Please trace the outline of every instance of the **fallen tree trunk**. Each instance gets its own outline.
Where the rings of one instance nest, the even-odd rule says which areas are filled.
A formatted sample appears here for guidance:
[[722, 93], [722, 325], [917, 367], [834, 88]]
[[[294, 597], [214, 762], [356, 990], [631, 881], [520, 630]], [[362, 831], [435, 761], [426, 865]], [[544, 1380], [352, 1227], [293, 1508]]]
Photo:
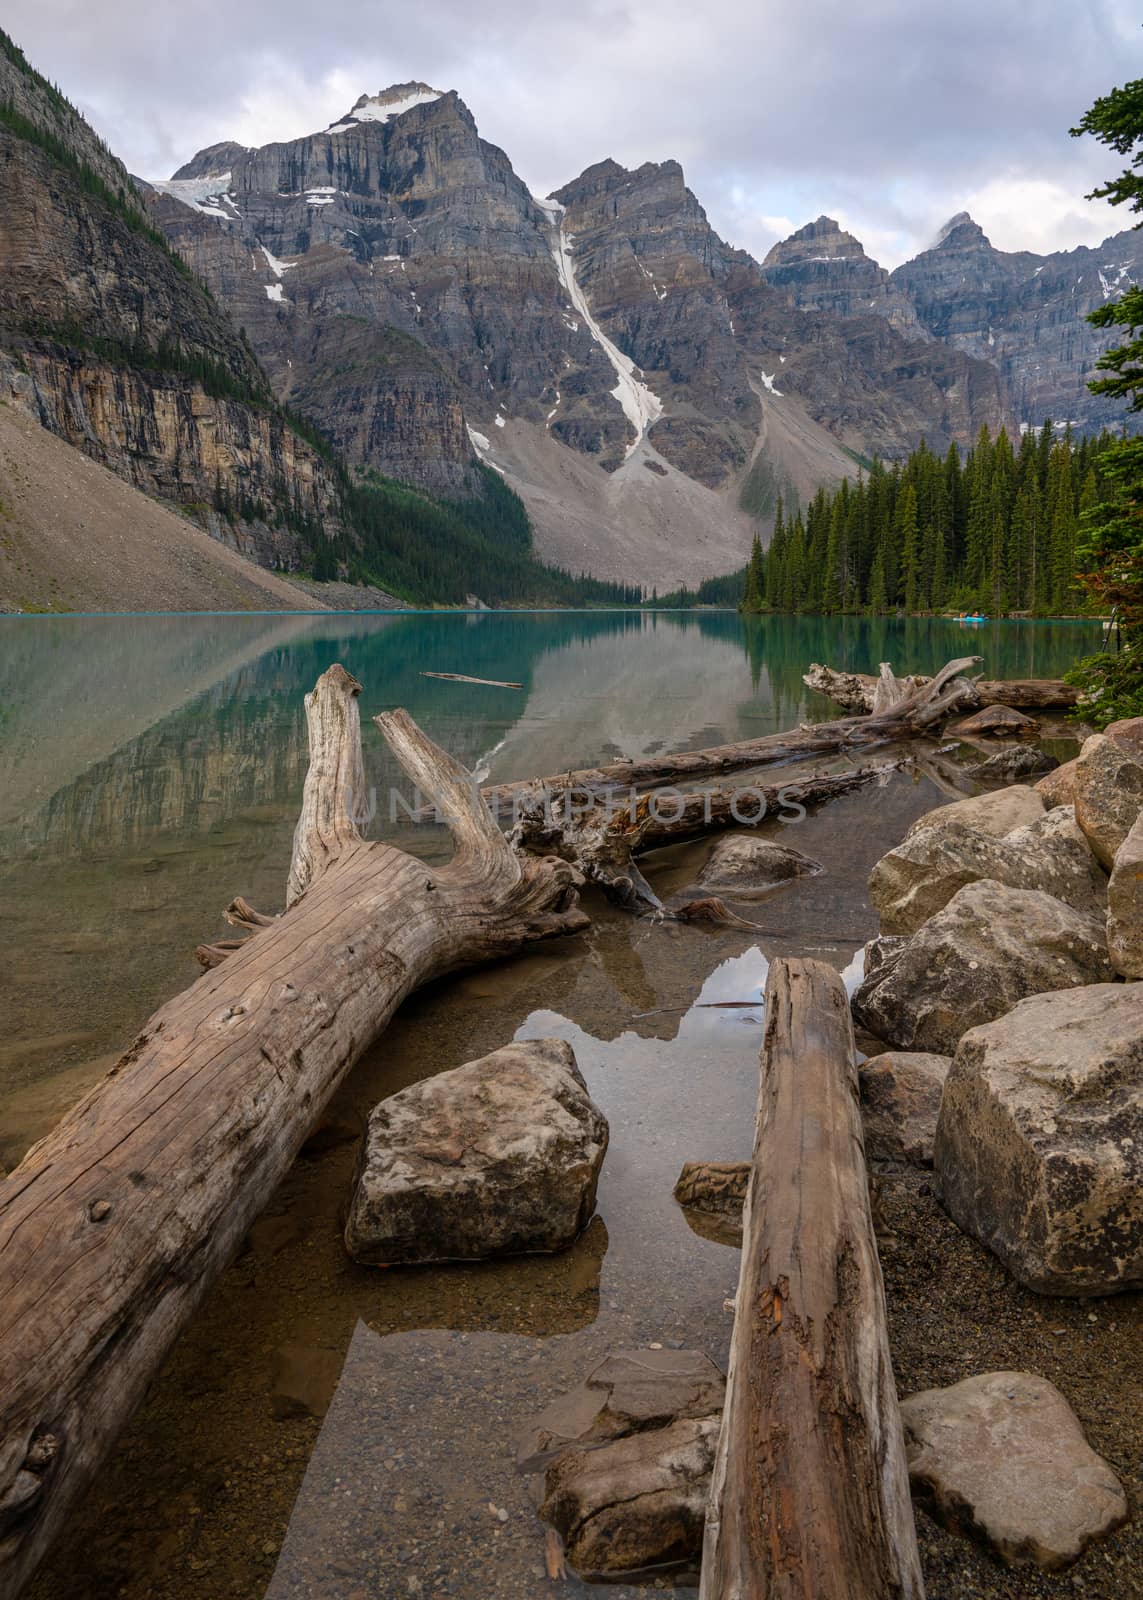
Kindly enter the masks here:
[[316, 764], [303, 813], [311, 821], [295, 844], [290, 909], [278, 919], [243, 910], [252, 936], [152, 1017], [108, 1076], [0, 1184], [0, 1595], [13, 1600], [45, 1553], [176, 1339], [282, 1177], [330, 1096], [412, 989], [455, 968], [511, 954], [529, 941], [580, 931], [588, 922], [576, 903], [575, 874], [564, 861], [516, 857], [485, 807], [474, 799], [470, 777], [400, 710], [376, 719], [411, 779], [449, 800], [457, 852], [448, 866], [429, 866], [386, 844], [362, 842], [345, 805], [361, 770], [355, 681], [336, 666], [323, 676], [307, 706]]
[[863, 1151], [854, 1042], [848, 1001], [839, 974], [820, 962], [776, 960], [769, 971], [757, 1131], [744, 1219], [744, 1241], [725, 1404], [705, 1531], [700, 1600], [814, 1596], [815, 1600], [911, 1600], [924, 1596], [900, 1419], [888, 1345], [883, 1285], [874, 1236]]
[[[1003, 706], [1019, 709], [1070, 709], [1078, 703], [1080, 690], [1058, 679], [1029, 679], [995, 680], [975, 679], [972, 685], [975, 698], [965, 698], [964, 710], [973, 710], [993, 706]], [[855, 714], [872, 713], [884, 679], [872, 675], [840, 671], [814, 663], [802, 677], [806, 685], [824, 695], [844, 710]], [[931, 680], [922, 676], [896, 680], [913, 688], [926, 686]]]
[[[601, 800], [617, 789], [649, 788], [752, 768], [790, 763], [861, 746], [869, 746], [924, 735], [950, 715], [974, 706], [971, 684], [962, 675], [982, 659], [972, 655], [950, 662], [930, 681], [901, 680], [902, 691], [892, 704], [877, 715], [859, 715], [696, 751], [669, 754], [484, 787], [479, 791], [496, 815], [510, 812], [539, 794], [553, 798], [570, 793], [583, 795], [587, 801]], [[435, 808], [431, 801], [412, 814], [415, 821], [432, 820]], [[882, 683], [895, 682], [886, 667]]]
[[509, 837], [515, 847], [544, 855], [555, 854], [575, 865], [586, 881], [594, 882], [613, 901], [634, 913], [664, 912], [663, 904], [641, 873], [633, 858], [638, 854], [725, 828], [756, 825], [769, 816], [784, 817], [789, 823], [799, 820], [805, 809], [880, 781], [909, 762], [910, 758], [839, 773], [816, 773], [778, 785], [749, 785], [684, 793], [638, 795], [620, 807], [604, 801], [577, 813], [573, 805], [550, 804], [542, 794], [521, 802], [518, 822]]

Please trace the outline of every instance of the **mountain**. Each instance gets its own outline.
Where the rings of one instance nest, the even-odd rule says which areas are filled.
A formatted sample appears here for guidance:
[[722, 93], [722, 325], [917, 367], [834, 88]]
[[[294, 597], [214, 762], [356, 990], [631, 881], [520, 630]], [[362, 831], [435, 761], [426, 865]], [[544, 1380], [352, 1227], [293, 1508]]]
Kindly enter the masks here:
[[1132, 229], [1113, 235], [1097, 248], [1080, 247], [1047, 255], [997, 250], [967, 212], [958, 214], [945, 225], [933, 247], [892, 272], [890, 282], [913, 302], [924, 329], [950, 346], [994, 363], [1005, 381], [1020, 423], [1036, 427], [1047, 417], [1089, 433], [1125, 420], [1124, 403], [1092, 395], [1086, 387], [1100, 353], [1117, 339], [1117, 331], [1096, 329], [1084, 320], [1087, 314], [1143, 277], [1143, 238]]
[[676, 162], [649, 163], [634, 171], [600, 161], [545, 201], [531, 196], [503, 151], [483, 140], [461, 97], [417, 81], [363, 97], [324, 132], [250, 151], [229, 141], [200, 152], [170, 180], [152, 184], [151, 214], [244, 330], [280, 397], [312, 419], [352, 463], [458, 496], [473, 493], [477, 460], [501, 471], [529, 507], [541, 553], [571, 569], [663, 586], [739, 565], [758, 517], [770, 517], [778, 491], [802, 498], [854, 471], [854, 454], [902, 454], [922, 437], [966, 440], [1009, 419], [995, 367], [900, 332], [875, 315], [814, 317], [797, 309], [748, 255], [719, 240]]
[[[32, 69], [6, 35], [0, 33], [0, 380], [0, 396], [137, 487], [196, 512], [210, 532], [264, 565], [298, 566], [307, 521], [336, 534], [340, 527], [335, 476], [326, 458], [281, 411], [255, 358], [229, 318], [151, 224], [128, 173], [57, 90]], [[217, 509], [225, 499], [239, 509], [225, 517]]]
[[945, 223], [932, 247], [890, 273], [873, 261], [854, 237], [823, 216], [773, 247], [762, 266], [767, 281], [787, 292], [799, 309], [848, 317], [865, 308], [911, 338], [926, 338], [990, 364], [999, 374], [1019, 426], [1038, 427], [1047, 417], [1087, 433], [1125, 421], [1123, 403], [1094, 396], [1086, 389], [1099, 354], [1113, 342], [1116, 334], [1091, 327], [1085, 315], [1143, 276], [1143, 239], [1132, 229], [1113, 236], [1096, 249], [1082, 247], [1049, 255], [999, 251], [967, 213], [961, 212]]
[[871, 310], [884, 317], [899, 332], [912, 340], [928, 338], [911, 298], [892, 282], [889, 272], [867, 256], [860, 242], [829, 217], [821, 216], [771, 248], [763, 264], [764, 277], [775, 286], [792, 292], [800, 309], [847, 317], [859, 316]]

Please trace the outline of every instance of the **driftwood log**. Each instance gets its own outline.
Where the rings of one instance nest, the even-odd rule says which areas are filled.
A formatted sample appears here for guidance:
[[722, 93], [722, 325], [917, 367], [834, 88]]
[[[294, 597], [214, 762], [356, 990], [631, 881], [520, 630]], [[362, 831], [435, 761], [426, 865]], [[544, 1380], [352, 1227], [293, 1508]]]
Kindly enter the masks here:
[[361, 772], [356, 682], [336, 666], [324, 675], [307, 705], [315, 759], [290, 875], [291, 906], [279, 919], [250, 914], [243, 924], [258, 931], [150, 1019], [115, 1067], [0, 1184], [0, 1596], [13, 1600], [61, 1528], [180, 1333], [284, 1174], [330, 1096], [412, 989], [455, 968], [511, 954], [529, 941], [577, 932], [588, 922], [576, 902], [574, 870], [561, 860], [518, 857], [474, 792], [469, 776], [398, 710], [376, 720], [412, 781], [448, 801], [457, 851], [449, 865], [431, 867], [390, 846], [360, 840], [347, 805]]
[[[974, 697], [965, 698], [964, 709], [971, 710], [994, 706], [1003, 706], [1019, 709], [1068, 710], [1077, 704], [1080, 690], [1058, 679], [1030, 679], [996, 680], [974, 679], [973, 684]], [[836, 670], [816, 663], [802, 676], [807, 686], [821, 693], [844, 710], [855, 714], [872, 713], [888, 667], [882, 664], [882, 677]], [[896, 681], [915, 687], [925, 686], [929, 678], [918, 676]]]
[[588, 803], [584, 811], [576, 811], [571, 790], [552, 804], [543, 793], [521, 800], [510, 840], [518, 849], [561, 856], [616, 903], [635, 914], [654, 912], [686, 921], [686, 906], [668, 912], [637, 866], [635, 855], [726, 828], [755, 826], [768, 817], [782, 817], [792, 823], [808, 808], [884, 780], [912, 760], [908, 758], [837, 773], [813, 773], [780, 785], [746, 785], [667, 794], [651, 791], [620, 805], [605, 800]]
[[[888, 668], [884, 668], [883, 709], [874, 715], [858, 715], [698, 751], [672, 753], [484, 787], [479, 791], [495, 814], [510, 813], [540, 794], [555, 799], [571, 790], [587, 799], [603, 799], [618, 789], [633, 791], [750, 769], [792, 763], [818, 756], [926, 735], [951, 714], [975, 708], [973, 685], [963, 675], [982, 659], [970, 656], [949, 662], [931, 681], [894, 680]], [[431, 802], [413, 813], [413, 820], [431, 820], [435, 811]]]
[[705, 1531], [700, 1600], [812, 1597], [816, 1600], [913, 1600], [924, 1595], [896, 1391], [889, 1353], [883, 1284], [874, 1236], [863, 1149], [854, 1043], [848, 1000], [839, 974], [820, 962], [777, 960], [769, 970], [756, 1142], [744, 1219], [744, 1239], [726, 1398]]

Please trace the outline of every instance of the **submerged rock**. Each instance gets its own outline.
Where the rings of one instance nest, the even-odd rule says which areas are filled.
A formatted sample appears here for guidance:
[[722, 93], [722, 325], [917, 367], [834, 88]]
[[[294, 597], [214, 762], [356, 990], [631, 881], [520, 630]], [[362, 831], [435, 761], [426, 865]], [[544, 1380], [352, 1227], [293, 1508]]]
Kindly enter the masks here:
[[1117, 851], [1108, 889], [1108, 941], [1111, 960], [1117, 972], [1130, 979], [1143, 979], [1143, 815], [1142, 813]]
[[1059, 767], [1059, 760], [1036, 747], [1021, 745], [1000, 750], [982, 761], [968, 765], [964, 770], [967, 775], [980, 782], [1010, 784], [1043, 774], [1051, 773]]
[[370, 1116], [345, 1233], [347, 1249], [360, 1262], [383, 1264], [478, 1259], [494, 1255], [557, 1250], [572, 1242], [594, 1212], [597, 1182], [608, 1141], [608, 1124], [588, 1094], [570, 1046], [558, 1039], [523, 1041], [409, 1087], [381, 1102]]
[[1103, 916], [1108, 883], [1069, 807], [1060, 807], [998, 839], [957, 820], [909, 835], [875, 865], [869, 880], [870, 899], [880, 915], [883, 934], [911, 934], [948, 903], [956, 892], [969, 883], [987, 878], [1014, 888], [1039, 889], [1092, 916]]
[[820, 863], [795, 850], [779, 845], [768, 839], [746, 834], [730, 834], [718, 839], [697, 876], [697, 883], [707, 889], [739, 894], [763, 891], [790, 880], [819, 874], [824, 870]]
[[1143, 765], [1136, 761], [1117, 743], [1104, 735], [1096, 734], [1085, 742], [1076, 765], [1074, 802], [1076, 819], [1100, 862], [1110, 871], [1117, 852], [1143, 808]]
[[923, 830], [958, 823], [966, 824], [977, 831], [1001, 837], [1015, 828], [1036, 820], [1045, 810], [1044, 800], [1034, 788], [1023, 785], [1013, 785], [1007, 788], [969, 797], [936, 808], [917, 819], [910, 828], [907, 838]]
[[931, 1389], [906, 1398], [900, 1404], [913, 1494], [938, 1521], [955, 1531], [979, 1537], [1008, 1564], [1031, 1562], [1055, 1571], [1075, 1561], [1092, 1541], [1125, 1523], [1128, 1509], [1124, 1491], [1110, 1466], [1089, 1447], [1079, 1421], [1060, 1392], [1048, 1380], [1028, 1372], [995, 1372], [974, 1376], [946, 1389]]
[[945, 1087], [935, 1145], [935, 1177], [943, 1203], [959, 1226], [993, 1251], [1021, 1284], [1042, 1294], [1105, 1295], [1143, 1285], [1143, 984], [1103, 984], [1027, 998], [1004, 1017], [964, 1034]]
[[1007, 1013], [1016, 1002], [1032, 994], [1106, 981], [1111, 977], [1104, 924], [1041, 891], [1015, 889], [988, 879], [965, 886], [906, 941], [879, 941], [894, 946], [867, 975], [854, 994], [852, 1003], [855, 1022], [902, 1049], [952, 1054], [963, 1032]]
[[917, 1052], [909, 1053], [889, 1051], [862, 1065], [859, 1072], [866, 1155], [871, 1160], [903, 1160], [918, 1166], [932, 1166], [934, 1142], [944, 1083], [952, 1063], [949, 1056]]
[[544, 1470], [557, 1455], [569, 1449], [601, 1445], [636, 1432], [661, 1429], [680, 1419], [719, 1416], [725, 1399], [725, 1377], [703, 1351], [632, 1349], [615, 1351], [602, 1361], [579, 1387], [556, 1399], [528, 1425], [518, 1445], [517, 1464], [521, 1472]]

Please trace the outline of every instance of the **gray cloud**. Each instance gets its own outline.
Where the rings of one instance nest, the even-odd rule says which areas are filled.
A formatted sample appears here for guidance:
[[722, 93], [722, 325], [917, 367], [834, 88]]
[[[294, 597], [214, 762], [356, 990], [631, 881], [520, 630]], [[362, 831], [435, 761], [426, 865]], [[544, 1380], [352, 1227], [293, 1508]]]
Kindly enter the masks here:
[[134, 172], [163, 177], [199, 147], [230, 136], [251, 144], [310, 132], [342, 113], [359, 93], [413, 77], [460, 91], [486, 137], [505, 147], [522, 176], [544, 193], [608, 154], [628, 165], [675, 156], [721, 233], [759, 254], [784, 230], [824, 211], [838, 216], [888, 265], [924, 246], [947, 215], [967, 207], [1003, 248], [1055, 248], [1096, 240], [1131, 220], [1081, 198], [1116, 162], [1091, 140], [1072, 141], [1066, 132], [1098, 94], [1139, 75], [1142, 35], [1124, 0], [1046, 1], [1032, 14], [1012, 0], [963, 0], [954, 6], [923, 0], [810, 0], [798, 7], [772, 0], [580, 0], [574, 7], [535, 0], [433, 0], [413, 6], [384, 0], [324, 11], [300, 0], [160, 0], [7, 0], [5, 26], [36, 64], [77, 102]]

